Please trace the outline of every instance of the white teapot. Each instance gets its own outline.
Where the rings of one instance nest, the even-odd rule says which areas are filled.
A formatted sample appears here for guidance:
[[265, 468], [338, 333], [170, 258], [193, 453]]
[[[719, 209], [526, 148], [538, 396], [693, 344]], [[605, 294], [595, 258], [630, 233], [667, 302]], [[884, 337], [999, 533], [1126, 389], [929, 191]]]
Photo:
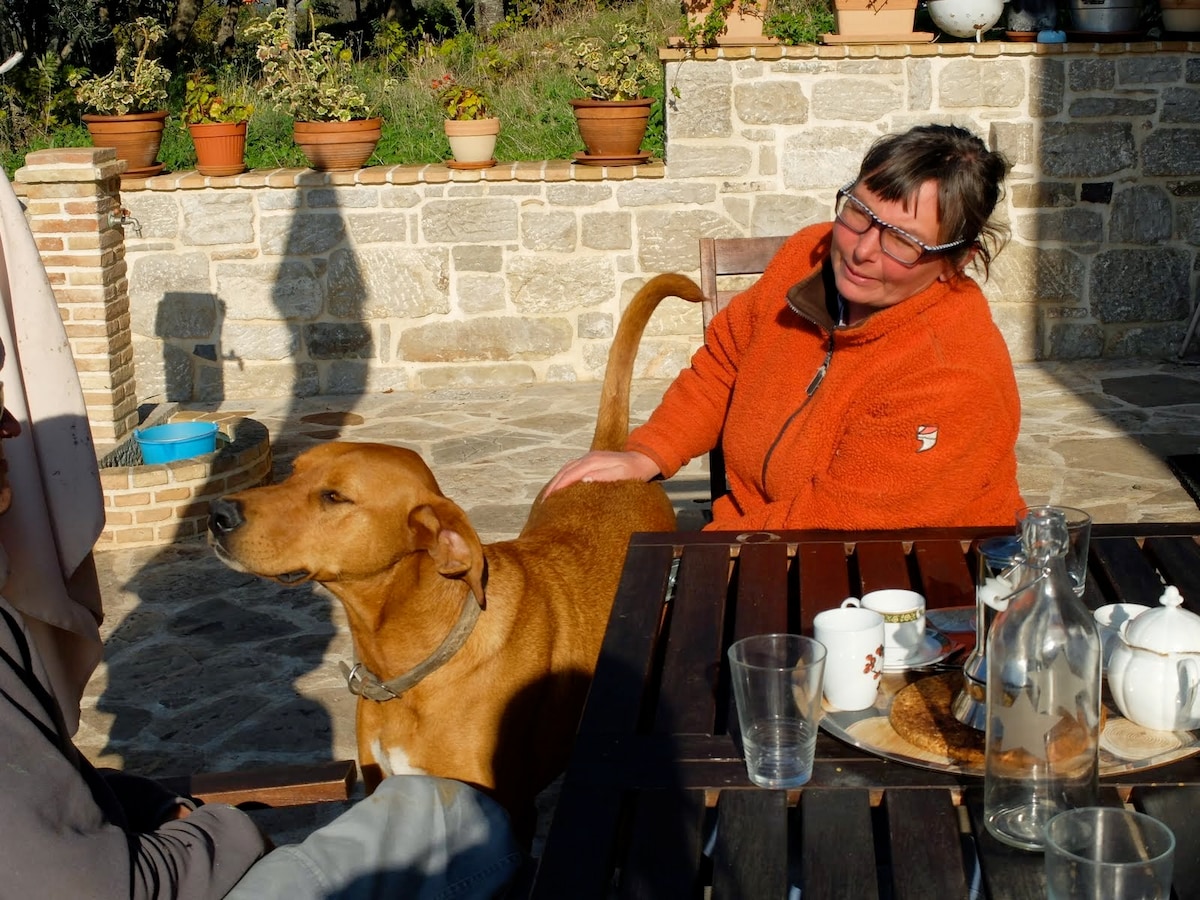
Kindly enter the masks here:
[[1166, 731], [1189, 730], [1200, 727], [1200, 617], [1182, 608], [1182, 598], [1175, 587], [1168, 586], [1160, 599], [1160, 607], [1151, 609], [1123, 623], [1109, 662], [1107, 675], [1110, 691], [1117, 706], [1127, 719], [1145, 728]]

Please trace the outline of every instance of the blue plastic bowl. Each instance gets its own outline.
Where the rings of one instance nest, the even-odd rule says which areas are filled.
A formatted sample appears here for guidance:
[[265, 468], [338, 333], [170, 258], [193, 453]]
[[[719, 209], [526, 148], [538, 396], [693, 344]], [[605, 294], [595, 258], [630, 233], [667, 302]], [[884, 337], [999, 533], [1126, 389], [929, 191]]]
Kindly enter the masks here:
[[141, 450], [144, 463], [154, 464], [186, 459], [215, 451], [218, 427], [215, 423], [195, 421], [166, 424], [142, 430], [135, 429], [134, 436]]

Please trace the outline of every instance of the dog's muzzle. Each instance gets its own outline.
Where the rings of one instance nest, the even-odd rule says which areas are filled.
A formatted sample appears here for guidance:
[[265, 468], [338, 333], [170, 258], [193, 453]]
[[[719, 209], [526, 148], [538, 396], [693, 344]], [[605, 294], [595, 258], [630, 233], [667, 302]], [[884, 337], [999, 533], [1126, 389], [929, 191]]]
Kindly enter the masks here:
[[209, 531], [217, 539], [235, 530], [245, 523], [240, 502], [219, 498], [210, 502]]

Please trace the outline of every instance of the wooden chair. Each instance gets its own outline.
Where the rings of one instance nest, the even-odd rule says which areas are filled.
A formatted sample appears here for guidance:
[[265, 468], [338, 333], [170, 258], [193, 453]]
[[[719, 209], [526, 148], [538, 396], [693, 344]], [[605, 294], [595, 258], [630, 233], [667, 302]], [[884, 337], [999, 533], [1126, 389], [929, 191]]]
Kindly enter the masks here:
[[341, 760], [307, 765], [286, 765], [262, 767], [235, 771], [166, 777], [156, 779], [178, 793], [195, 797], [206, 802], [224, 803], [247, 808], [276, 808], [350, 799], [357, 780], [356, 763], [352, 760]]
[[[700, 286], [707, 299], [703, 303], [702, 315], [705, 331], [717, 312], [725, 306], [731, 298], [754, 282], [754, 278], [739, 277], [735, 287], [722, 287], [719, 279], [737, 276], [757, 276], [762, 274], [767, 265], [790, 235], [750, 238], [701, 238], [699, 242], [700, 258]], [[727, 492], [724, 462], [720, 442], [709, 454], [711, 499], [715, 500]]]

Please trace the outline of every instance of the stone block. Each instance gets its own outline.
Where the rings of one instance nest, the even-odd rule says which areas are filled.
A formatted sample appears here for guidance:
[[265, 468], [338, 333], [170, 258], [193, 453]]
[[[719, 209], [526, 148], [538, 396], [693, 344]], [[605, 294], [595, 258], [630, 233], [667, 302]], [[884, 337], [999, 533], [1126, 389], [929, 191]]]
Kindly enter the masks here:
[[[135, 260], [129, 283], [131, 326], [135, 332], [144, 335], [197, 337], [210, 335], [215, 322], [216, 310], [207, 255], [202, 252], [153, 253]], [[173, 307], [162, 308], [168, 295], [177, 298], [180, 318], [176, 321]], [[202, 326], [197, 319], [197, 315], [206, 319]]]
[[1103, 355], [1104, 345], [1104, 331], [1098, 324], [1053, 323], [1048, 327], [1048, 354], [1050, 358], [1061, 360], [1099, 358]]
[[409, 217], [402, 212], [387, 212], [374, 210], [369, 212], [346, 214], [346, 222], [348, 233], [356, 244], [381, 243], [406, 243], [409, 239]]
[[1044, 174], [1053, 177], [1093, 178], [1117, 172], [1134, 166], [1137, 160], [1131, 124], [1126, 122], [1046, 122], [1042, 130], [1041, 163]]
[[1113, 203], [1109, 227], [1109, 242], [1117, 244], [1127, 243], [1146, 245], [1158, 245], [1168, 240], [1172, 233], [1172, 203], [1167, 193], [1157, 186], [1147, 185], [1127, 188], [1118, 192]]
[[751, 220], [751, 233], [756, 236], [766, 236], [791, 234], [809, 225], [831, 220], [832, 216], [832, 207], [809, 196], [789, 197], [776, 194], [770, 194], [759, 197], [754, 204]]
[[571, 183], [567, 184], [547, 184], [545, 191], [546, 202], [551, 205], [576, 207], [597, 205], [603, 203], [613, 196], [613, 188], [607, 184], [592, 184]]
[[1158, 128], [1146, 137], [1142, 149], [1142, 174], [1148, 176], [1169, 176], [1200, 177], [1200, 130], [1193, 128]]
[[482, 361], [494, 362], [545, 359], [568, 350], [572, 342], [573, 330], [567, 320], [561, 318], [507, 317], [479, 318], [465, 322], [443, 322], [410, 327], [400, 336], [399, 353], [405, 361], [435, 363], [439, 362]]
[[504, 264], [504, 256], [502, 248], [497, 246], [473, 245], [464, 245], [451, 248], [451, 261], [455, 270], [461, 272], [467, 271], [495, 273], [501, 272]]
[[321, 311], [323, 303], [321, 286], [309, 265], [300, 261], [266, 262], [229, 261], [217, 264], [215, 268], [218, 295], [224, 303], [225, 317], [233, 320], [311, 318]]
[[1174, 124], [1193, 125], [1200, 122], [1200, 88], [1165, 87], [1162, 92], [1162, 107], [1159, 119], [1160, 123], [1167, 124]]
[[661, 181], [659, 182], [634, 182], [619, 185], [615, 192], [618, 206], [627, 208], [679, 204], [702, 205], [711, 203], [715, 200], [717, 191], [714, 185], [706, 183], [689, 183], [685, 181]]
[[278, 322], [267, 324], [252, 324], [232, 321], [227, 323], [220, 337], [219, 357], [235, 360], [268, 360], [275, 361], [294, 358], [300, 345], [299, 326]]
[[697, 210], [670, 212], [657, 210], [640, 213], [637, 218], [637, 231], [639, 235], [638, 262], [644, 272], [696, 271], [699, 267], [699, 237], [727, 237], [740, 236], [742, 232], [717, 213], [697, 208]]
[[1020, 217], [1014, 225], [1014, 231], [1019, 237], [1033, 242], [1052, 241], [1084, 246], [1097, 245], [1104, 239], [1103, 220], [1096, 211], [1077, 208], [1055, 209]]
[[[903, 108], [904, 94], [901, 80], [895, 79], [837, 78], [817, 80], [813, 86], [812, 117], [818, 121], [853, 121], [874, 122], [895, 110]], [[790, 124], [789, 120], [780, 124]]]
[[457, 276], [454, 294], [456, 307], [468, 315], [481, 313], [503, 311], [506, 307], [506, 282], [501, 274], [484, 274], [464, 273]]
[[[740, 121], [749, 124], [780, 125], [802, 124], [808, 120], [809, 103], [800, 84], [793, 80], [760, 79], [753, 82], [735, 85], [733, 96], [733, 110]], [[814, 92], [814, 106], [817, 102], [821, 85], [819, 81]]]
[[615, 302], [617, 292], [611, 260], [602, 256], [591, 256], [568, 258], [546, 254], [513, 258], [508, 271], [509, 296], [515, 309], [526, 315], [560, 314], [576, 309], [587, 309]]
[[185, 244], [202, 246], [224, 244], [247, 243], [254, 239], [254, 213], [251, 194], [239, 192], [205, 190], [195, 194], [189, 193], [181, 195], [179, 200], [183, 218], [183, 225], [180, 237]]
[[879, 134], [873, 129], [849, 127], [813, 127], [786, 138], [781, 166], [785, 186], [794, 189], [827, 188], [836, 189], [853, 179], [866, 149]]
[[1106, 342], [1105, 355], [1118, 358], [1147, 358], [1168, 359], [1176, 357], [1186, 331], [1185, 323], [1168, 323], [1160, 325], [1127, 327], [1110, 329]]
[[260, 242], [263, 255], [302, 257], [325, 254], [343, 242], [345, 234], [345, 220], [339, 213], [318, 212], [312, 213], [302, 210], [298, 210], [291, 213], [260, 216]]
[[1046, 58], [1039, 58], [1031, 63], [1029, 68], [1030, 76], [1029, 92], [1030, 112], [1035, 118], [1049, 118], [1057, 115], [1063, 108], [1066, 85], [1066, 77], [1065, 68], [1061, 60]]
[[450, 311], [448, 250], [440, 248], [411, 249], [390, 246], [339, 250], [331, 254], [327, 279], [329, 314], [343, 319], [360, 320], [368, 318], [415, 317]]
[[421, 232], [423, 240], [432, 243], [481, 243], [503, 241], [516, 242], [519, 233], [517, 201], [510, 199], [475, 199], [463, 197], [452, 200], [436, 200], [427, 202], [423, 209]]
[[513, 363], [506, 365], [456, 366], [422, 369], [417, 376], [418, 386], [423, 389], [466, 388], [481, 386], [514, 385], [534, 384], [537, 380], [535, 370], [527, 365]]
[[1069, 107], [1069, 114], [1073, 119], [1092, 118], [1109, 119], [1121, 117], [1142, 116], [1152, 116], [1158, 110], [1157, 100], [1113, 97], [1080, 97], [1072, 100]]
[[379, 205], [379, 193], [378, 189], [356, 186], [352, 187], [320, 188], [304, 191], [305, 204], [311, 209], [331, 208], [336, 209], [356, 209], [373, 208]]
[[1178, 54], [1139, 54], [1117, 59], [1117, 82], [1123, 88], [1134, 86], [1145, 86], [1174, 83], [1179, 81], [1183, 73], [1181, 58]]
[[318, 395], [320, 388], [317, 364], [307, 362], [291, 364], [280, 362], [240, 367], [228, 364], [221, 370], [205, 370], [202, 378], [198, 379], [196, 400], [202, 401], [231, 400], [251, 400], [264, 397], [306, 397]]
[[578, 336], [583, 339], [611, 339], [614, 334], [614, 323], [611, 314], [596, 312], [581, 313], [578, 319]]
[[573, 211], [555, 210], [546, 212], [529, 210], [523, 210], [520, 216], [523, 249], [535, 251], [547, 251], [570, 252], [576, 248], [578, 231], [576, 215]]
[[370, 326], [360, 322], [317, 322], [303, 326], [303, 338], [309, 357], [313, 359], [368, 359], [374, 357], [374, 342]]
[[677, 139], [672, 136], [668, 151], [668, 170], [671, 176], [677, 178], [727, 177], [743, 177], [751, 172], [754, 156], [749, 147], [724, 144], [686, 143], [685, 139]]
[[927, 110], [931, 108], [932, 102], [932, 68], [929, 60], [921, 59], [911, 59], [906, 61], [905, 68], [907, 75], [908, 92], [907, 96], [908, 108], [912, 110]]
[[627, 212], [583, 212], [581, 216], [581, 243], [584, 248], [596, 250], [630, 250], [633, 244], [632, 227], [632, 216]]
[[1103, 323], [1133, 322], [1163, 322], [1186, 318], [1189, 312], [1189, 281], [1193, 255], [1178, 249], [1163, 248], [1155, 250], [1109, 250], [1097, 254], [1093, 261], [1088, 287], [1092, 314]]
[[686, 60], [677, 66], [673, 73], [668, 73], [668, 84], [678, 89], [679, 97], [673, 100], [668, 118], [668, 140], [692, 138], [713, 138], [728, 137], [732, 132], [732, 72], [730, 67], [690, 64]]
[[1067, 64], [1067, 82], [1071, 91], [1078, 93], [1111, 91], [1116, 84], [1116, 70], [1115, 61], [1110, 58], [1084, 56], [1070, 59]]
[[1024, 70], [1019, 62], [995, 61], [985, 65], [973, 58], [950, 60], [942, 70], [938, 82], [938, 102], [944, 109], [978, 108], [1015, 108], [1026, 100], [1027, 91]]

